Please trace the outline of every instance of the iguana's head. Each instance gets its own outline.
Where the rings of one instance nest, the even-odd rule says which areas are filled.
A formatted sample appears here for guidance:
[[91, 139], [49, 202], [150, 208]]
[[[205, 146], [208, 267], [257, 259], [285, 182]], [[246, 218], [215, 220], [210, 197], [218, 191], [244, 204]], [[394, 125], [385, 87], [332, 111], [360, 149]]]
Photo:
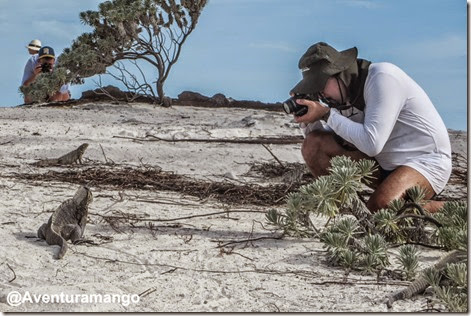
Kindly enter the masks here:
[[77, 191], [73, 198], [74, 200], [78, 205], [87, 206], [93, 201], [93, 196], [90, 189], [89, 188], [85, 186], [81, 186]]
[[85, 143], [79, 146], [79, 150], [83, 152], [86, 150], [89, 145], [88, 143]]

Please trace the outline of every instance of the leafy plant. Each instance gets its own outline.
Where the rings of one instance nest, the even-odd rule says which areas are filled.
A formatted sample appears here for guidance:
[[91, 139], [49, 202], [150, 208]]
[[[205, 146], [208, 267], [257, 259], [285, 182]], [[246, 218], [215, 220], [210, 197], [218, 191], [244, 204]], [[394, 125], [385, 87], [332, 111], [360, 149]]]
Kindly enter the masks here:
[[399, 248], [399, 257], [398, 259], [405, 273], [407, 280], [413, 280], [416, 274], [418, 266], [418, 252], [417, 248], [411, 245], [404, 245]]
[[[271, 211], [266, 215], [269, 223], [283, 230], [286, 235], [309, 237], [319, 237], [327, 253], [330, 264], [341, 266], [348, 270], [354, 269], [378, 274], [390, 265], [388, 249], [393, 243], [400, 246], [398, 260], [402, 271], [406, 279], [411, 280], [416, 276], [418, 265], [418, 250], [413, 244], [440, 246], [445, 250], [456, 249], [467, 252], [467, 205], [463, 202], [447, 202], [441, 211], [432, 215], [424, 210], [425, 191], [417, 186], [407, 190], [404, 198], [392, 201], [388, 207], [371, 214], [359, 194], [364, 184], [370, 182], [376, 166], [369, 160], [353, 161], [347, 157], [334, 157], [331, 162], [328, 175], [319, 177], [311, 183], [300, 188], [298, 192], [290, 194], [287, 198], [287, 207], [285, 212]], [[452, 311], [462, 311], [467, 309], [465, 303], [467, 299], [467, 260], [463, 258], [460, 263], [443, 268], [429, 269], [425, 274], [439, 299]], [[327, 225], [321, 230], [317, 230], [309, 219], [311, 215], [328, 217]], [[449, 280], [448, 285], [444, 286], [440, 283], [444, 276]]]
[[468, 312], [468, 301], [467, 262], [461, 262], [459, 263], [452, 263], [447, 265], [444, 270], [439, 271], [431, 268], [425, 270], [424, 275], [425, 277], [432, 287], [439, 301], [445, 305], [451, 312]]

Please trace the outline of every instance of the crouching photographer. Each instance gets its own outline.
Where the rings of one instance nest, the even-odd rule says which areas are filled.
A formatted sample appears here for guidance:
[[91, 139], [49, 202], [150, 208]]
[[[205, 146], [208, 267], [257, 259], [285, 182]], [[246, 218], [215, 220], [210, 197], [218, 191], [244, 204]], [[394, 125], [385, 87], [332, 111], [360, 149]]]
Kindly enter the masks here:
[[[408, 188], [418, 185], [426, 190], [426, 199], [430, 199], [442, 191], [450, 178], [451, 170], [451, 146], [447, 130], [439, 114], [423, 89], [399, 67], [387, 62], [375, 63], [357, 57], [358, 52], [356, 47], [339, 52], [328, 44], [320, 42], [311, 46], [301, 58], [298, 65], [304, 78], [289, 92], [292, 97], [283, 103], [285, 112], [293, 114], [296, 122], [301, 124], [305, 137], [302, 147], [302, 155], [312, 174], [317, 177], [328, 173], [331, 157], [345, 155], [355, 160], [368, 159], [376, 161], [380, 167], [375, 176], [377, 180], [371, 185], [375, 189], [366, 206], [373, 212], [386, 207], [393, 200], [402, 197]], [[444, 205], [441, 201], [429, 201], [424, 207], [430, 212], [434, 212]]]
[[[45, 73], [49, 73], [54, 71], [55, 61], [55, 54], [53, 48], [48, 46], [44, 46], [39, 49], [38, 54], [34, 55], [30, 58], [25, 66], [24, 71], [22, 82], [22, 87], [28, 86], [36, 80], [41, 74]], [[46, 101], [66, 101], [70, 99], [70, 93], [68, 84], [64, 84], [59, 91], [48, 97]], [[27, 103], [31, 103], [32, 100], [25, 94], [24, 100], [25, 104]]]

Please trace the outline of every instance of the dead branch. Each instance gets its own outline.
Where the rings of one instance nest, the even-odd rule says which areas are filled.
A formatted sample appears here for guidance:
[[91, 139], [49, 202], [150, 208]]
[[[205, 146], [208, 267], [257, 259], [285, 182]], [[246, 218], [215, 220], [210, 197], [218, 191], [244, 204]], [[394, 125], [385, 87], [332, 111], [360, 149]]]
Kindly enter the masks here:
[[[131, 140], [145, 142], [159, 141], [170, 142], [195, 142], [218, 143], [226, 143], [249, 144], [295, 144], [302, 143], [303, 140], [302, 137], [292, 136], [288, 136], [277, 138], [273, 137], [273, 138], [269, 137], [251, 138], [227, 139], [196, 139], [165, 139], [152, 135], [148, 135], [144, 138], [139, 138], [123, 136], [113, 136], [113, 138], [129, 139]], [[147, 139], [151, 137], [153, 139]]]
[[103, 215], [89, 212], [88, 214], [91, 215], [98, 216], [105, 219], [110, 220], [130, 220], [134, 221], [157, 222], [167, 222], [183, 220], [196, 218], [201, 217], [206, 217], [210, 216], [217, 215], [232, 213], [260, 213], [265, 214], [265, 211], [237, 210], [233, 211], [225, 211], [208, 213], [188, 216], [167, 219], [155, 218], [140, 218], [136, 216], [138, 215], [132, 214], [126, 214], [126, 216]]
[[115, 102], [119, 102], [117, 98], [111, 94], [108, 90], [103, 87], [101, 78], [101, 74], [99, 74], [98, 77], [99, 78], [98, 81], [94, 80], [93, 79], [94, 84], [99, 88], [95, 90], [93, 90], [93, 93], [99, 96], [105, 96]]
[[263, 186], [254, 184], [236, 184], [229, 182], [211, 182], [199, 180], [153, 168], [119, 167], [113, 166], [101, 167], [94, 166], [87, 168], [60, 170], [50, 170], [46, 173], [13, 173], [4, 175], [4, 178], [13, 178], [27, 181], [34, 185], [34, 181], [59, 182], [82, 184], [92, 181], [94, 186], [110, 186], [116, 190], [135, 189], [158, 191], [158, 190], [178, 192], [188, 195], [195, 196], [201, 200], [213, 198], [225, 203], [236, 204], [249, 204], [265, 206], [278, 205], [282, 203], [286, 194], [298, 189], [303, 183], [298, 183], [294, 185], [278, 184]]
[[251, 261], [253, 261], [255, 260], [251, 258], [234, 251], [233, 252], [234, 247], [230, 247], [229, 249], [224, 248], [220, 248], [220, 255], [231, 255], [233, 254], [238, 255], [242, 257]]
[[[103, 155], [105, 160], [105, 164], [109, 164], [109, 162], [106, 156], [103, 148], [101, 144], [99, 144]], [[110, 160], [112, 164], [113, 163], [114, 165], [114, 162]]]
[[135, 199], [137, 200], [133, 200], [137, 202], [156, 204], [171, 205], [185, 206], [198, 207], [202, 206], [199, 204], [195, 204], [179, 202], [169, 202], [158, 200], [137, 199]]
[[422, 243], [420, 242], [404, 242], [406, 243], [402, 243], [394, 244], [390, 245], [390, 248], [395, 248], [399, 247], [403, 245], [414, 245], [421, 246], [426, 248], [442, 250], [444, 250], [446, 249], [442, 246], [435, 245]]
[[150, 288], [139, 294], [137, 295], [140, 297], [144, 297], [156, 291], [158, 289], [154, 287], [153, 287], [151, 288]]
[[331, 281], [313, 282], [309, 282], [309, 284], [314, 285], [327, 285], [331, 284], [348, 285], [356, 286], [359, 285], [394, 285], [401, 286], [408, 285], [411, 283], [409, 282], [400, 282], [402, 281], [394, 282], [387, 281], [385, 282], [375, 281], [371, 281], [353, 280], [352, 282], [344, 281]]
[[[272, 236], [274, 237], [269, 236], [265, 236], [256, 238], [252, 238], [240, 240], [235, 240], [227, 242], [223, 244], [218, 244], [217, 248], [227, 247], [229, 245], [240, 243], [245, 243], [262, 240], [266, 240], [273, 239], [278, 240], [283, 238], [284, 236], [284, 234], [282, 234], [278, 236]], [[221, 243], [223, 241], [217, 240], [211, 240], [209, 241]]]
[[276, 275], [291, 275], [309, 277], [311, 278], [320, 276], [315, 271], [309, 270], [285, 270], [263, 269], [253, 268], [255, 269], [239, 270], [221, 270], [199, 269], [190, 268], [186, 267], [160, 263], [147, 263], [127, 261], [102, 257], [95, 256], [84, 253], [71, 249], [75, 253], [92, 259], [104, 261], [108, 263], [119, 263], [140, 266], [155, 266], [194, 272], [204, 273], [227, 274], [257, 273], [263, 274]]
[[285, 166], [282, 163], [273, 153], [265, 144], [262, 144], [262, 145], [274, 158], [280, 165], [284, 170]]

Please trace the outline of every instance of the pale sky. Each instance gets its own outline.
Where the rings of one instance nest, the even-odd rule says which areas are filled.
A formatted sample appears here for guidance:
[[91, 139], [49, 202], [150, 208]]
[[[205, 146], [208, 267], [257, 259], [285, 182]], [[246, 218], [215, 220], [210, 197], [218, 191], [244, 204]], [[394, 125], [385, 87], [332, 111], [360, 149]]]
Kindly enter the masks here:
[[[341, 50], [356, 46], [360, 57], [376, 62], [388, 61], [399, 66], [425, 89], [449, 128], [467, 130], [467, 2], [463, 0], [242, 0], [210, 0], [202, 14], [198, 26], [185, 44], [178, 63], [174, 67], [166, 83], [165, 90], [167, 95], [175, 97], [184, 90], [196, 91], [209, 96], [218, 93], [240, 100], [258, 100], [266, 102], [284, 101], [288, 96], [288, 92], [302, 77], [297, 65], [298, 60], [308, 47], [319, 41], [324, 41]], [[90, 29], [79, 22], [79, 12], [87, 10], [96, 10], [99, 0], [51, 0], [47, 1], [27, 0], [0, 0], [0, 37], [2, 41], [1, 57], [4, 62], [3, 70], [0, 74], [2, 96], [0, 106], [13, 106], [23, 103], [18, 91], [25, 64], [29, 56], [25, 47], [32, 39], [39, 38], [45, 45], [52, 46], [57, 54], [70, 45], [73, 39]], [[96, 88], [93, 79], [87, 79], [85, 85], [72, 87], [72, 98], [79, 98], [83, 90]], [[145, 71], [151, 76], [156, 73], [150, 68]], [[116, 81], [105, 82], [119, 86]]]

